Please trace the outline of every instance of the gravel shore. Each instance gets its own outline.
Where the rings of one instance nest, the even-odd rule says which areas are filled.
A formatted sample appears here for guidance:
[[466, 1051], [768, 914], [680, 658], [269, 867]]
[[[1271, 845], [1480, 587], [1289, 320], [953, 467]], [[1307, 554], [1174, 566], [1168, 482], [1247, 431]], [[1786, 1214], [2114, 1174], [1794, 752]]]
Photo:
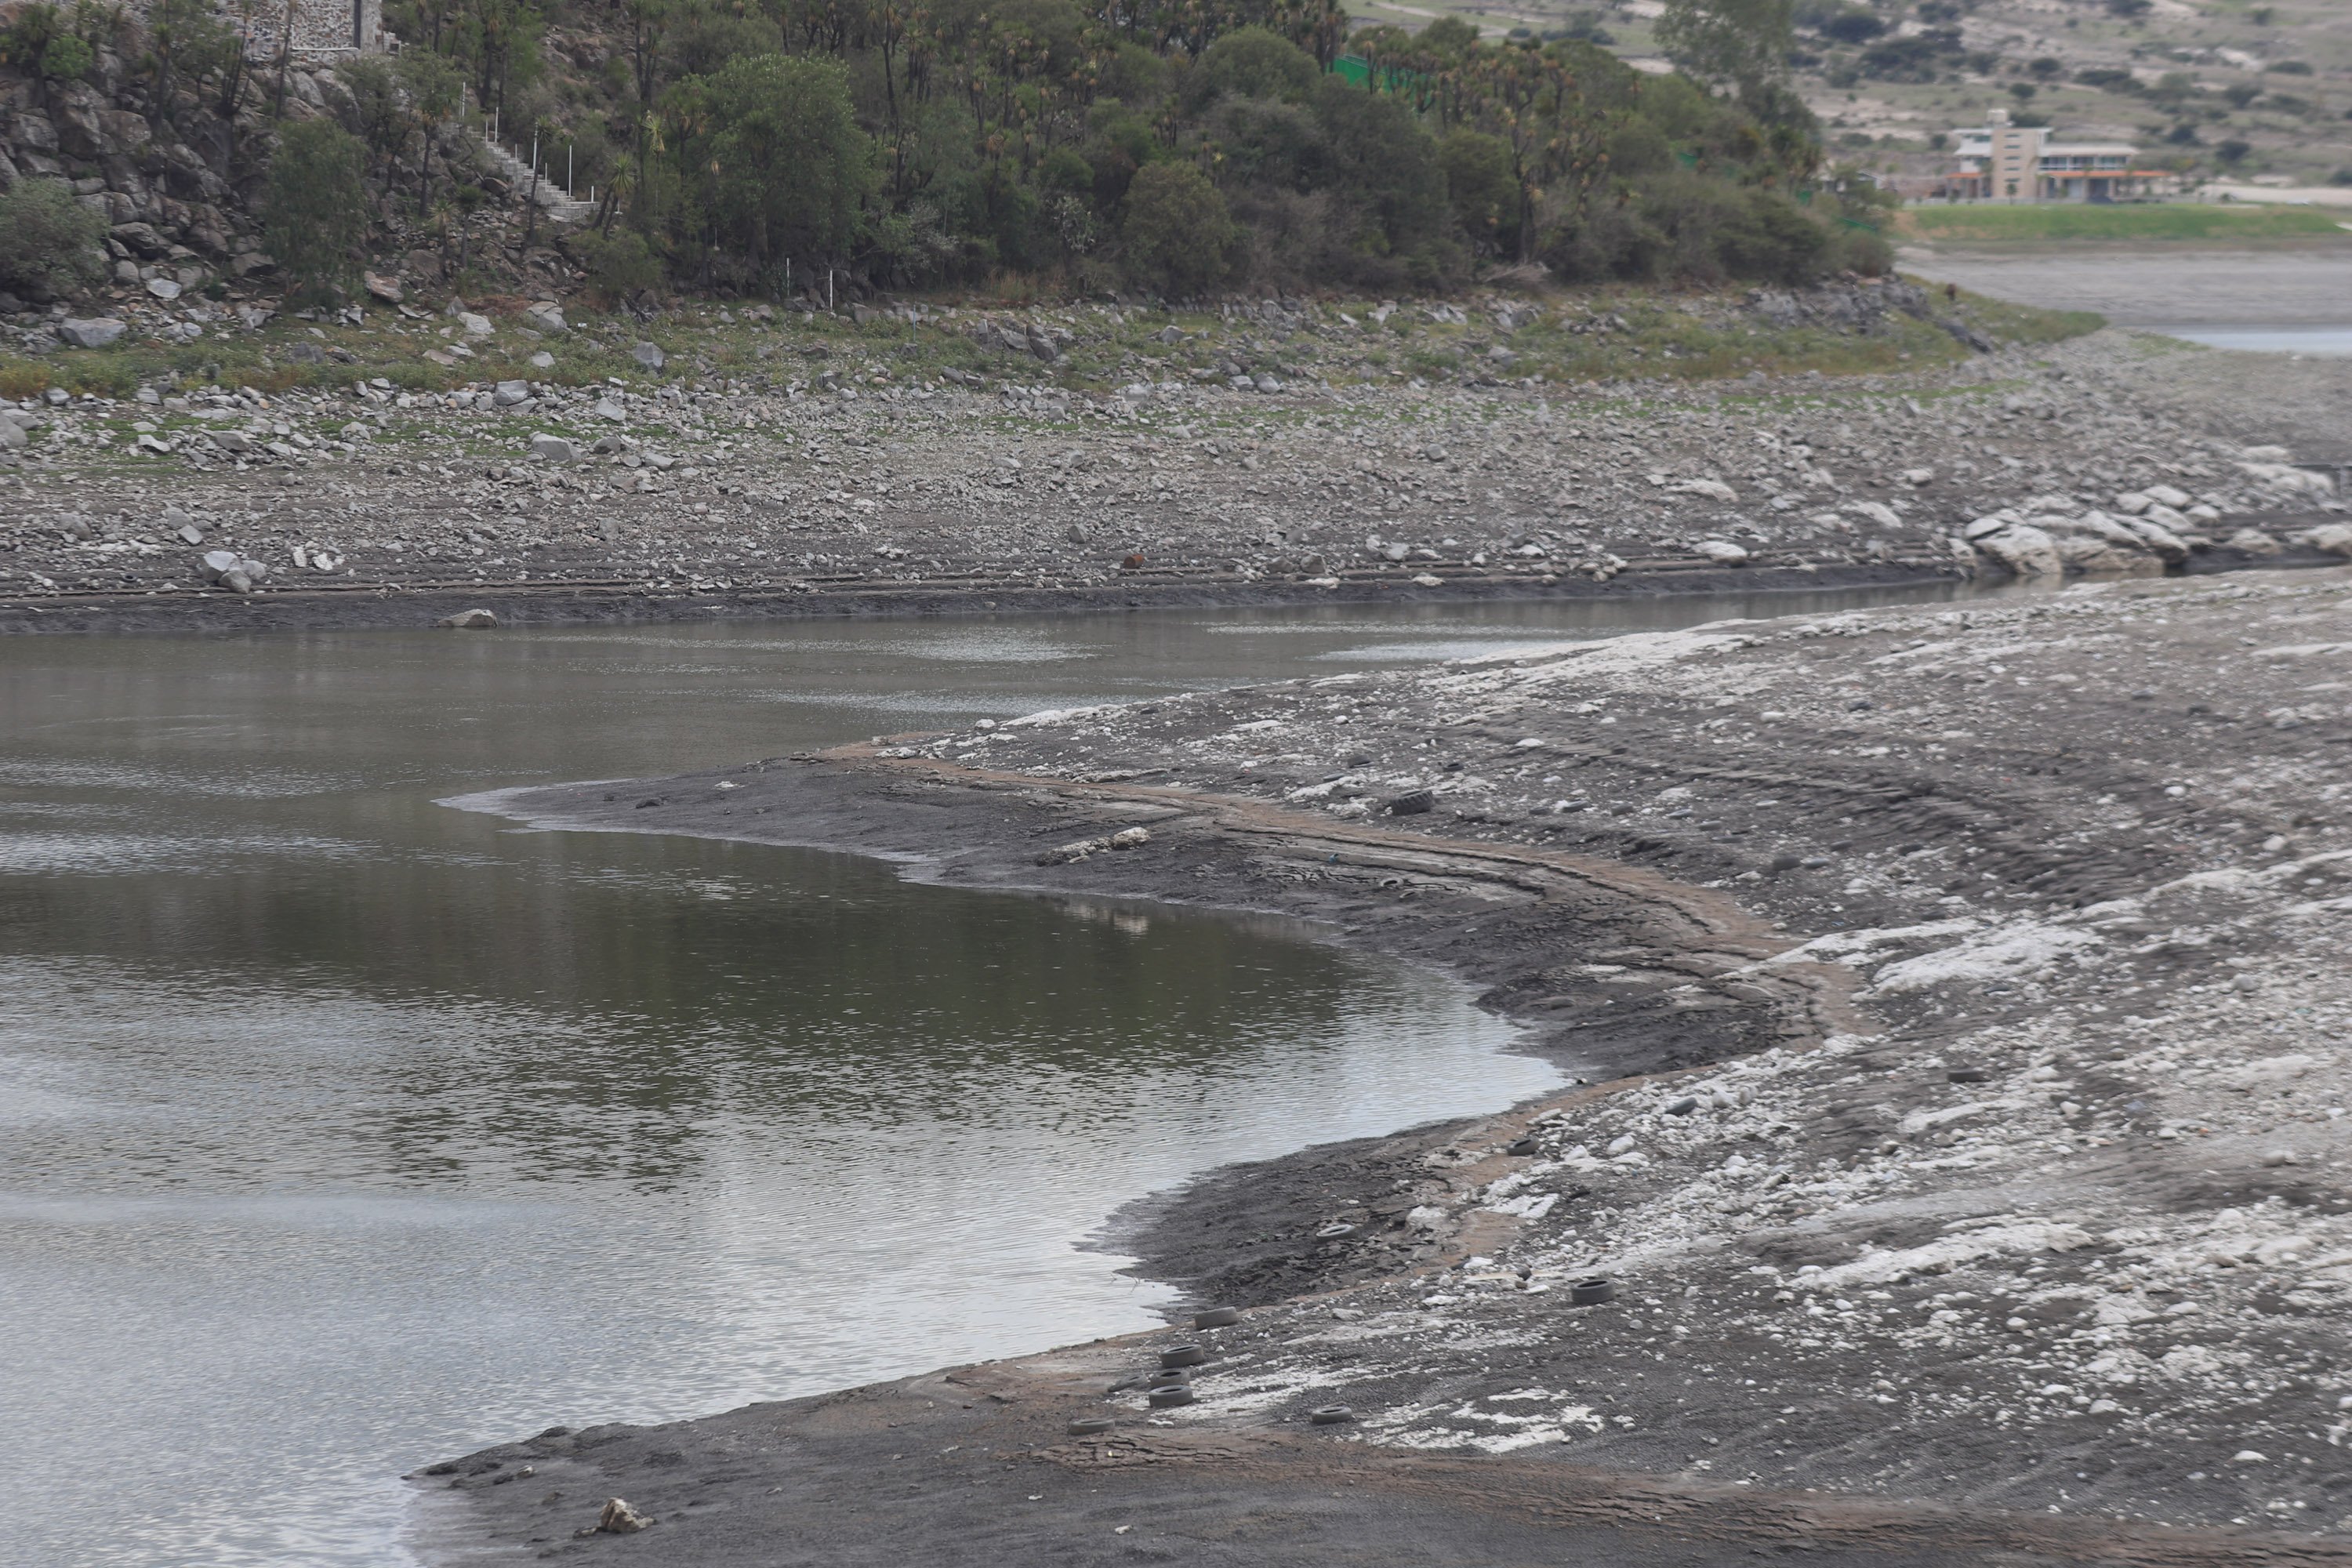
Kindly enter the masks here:
[[[509, 1552], [681, 1564], [1008, 1560], [1536, 1563], [1595, 1551], [1628, 1563], [1711, 1563], [1792, 1550], [1852, 1563], [2352, 1563], [2346, 1296], [2352, 1291], [2352, 568], [2105, 581], [2036, 595], [1712, 626], [1027, 719], [653, 783], [519, 794], [512, 811], [548, 825], [717, 835], [919, 857], [909, 873], [958, 883], [1275, 910], [1327, 921], [1335, 941], [1455, 968], [1580, 1084], [1509, 1114], [1227, 1170], [1126, 1217], [1116, 1244], [1238, 1322], [1115, 1341], [660, 1427], [560, 1429], [418, 1472], [445, 1504], [434, 1561]], [[1147, 1401], [1151, 1368], [1179, 1344], [1202, 1346], [1187, 1404]], [[593, 1529], [614, 1496], [656, 1523], [637, 1534]]]
[[[507, 623], [751, 615], [929, 613], [1178, 602], [1550, 595], [1612, 584], [1687, 586], [1686, 574], [1732, 570], [1869, 580], [1994, 572], [2145, 571], [2352, 550], [2333, 488], [2352, 362], [2268, 363], [2110, 331], [1898, 374], [1428, 387], [1286, 384], [1269, 394], [1172, 381], [1104, 398], [1010, 385], [813, 390], [658, 381], [574, 387], [512, 381], [495, 393], [193, 391], [149, 405], [87, 398], [0, 407], [10, 514], [0, 525], [0, 632], [422, 625], [478, 606]], [[1755, 319], [1815, 332], [1856, 306], [1844, 297], [1761, 300]], [[1275, 338], [1320, 331], [1306, 317], [1247, 326]]]

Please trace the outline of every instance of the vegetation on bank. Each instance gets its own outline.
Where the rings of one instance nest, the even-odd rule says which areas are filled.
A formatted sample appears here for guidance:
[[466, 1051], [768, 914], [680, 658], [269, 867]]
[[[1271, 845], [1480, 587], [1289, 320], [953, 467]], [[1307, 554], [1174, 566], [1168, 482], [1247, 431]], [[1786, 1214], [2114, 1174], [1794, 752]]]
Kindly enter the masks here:
[[1591, 42], [1567, 37], [1486, 42], [1461, 20], [1355, 30], [1331, 0], [1237, 0], [1129, 7], [1089, 0], [932, 0], [929, 5], [844, 5], [833, 0], [557, 0], [544, 14], [520, 0], [392, 0], [386, 16], [409, 45], [397, 65], [362, 59], [338, 71], [349, 98], [335, 108], [389, 201], [422, 133], [409, 105], [455, 79], [498, 117], [503, 142], [560, 150], [562, 177], [600, 194], [592, 232], [570, 247], [604, 298], [618, 302], [661, 280], [726, 298], [825, 297], [843, 284], [904, 290], [1017, 279], [1039, 295], [1199, 298], [1227, 289], [1449, 290], [1494, 268], [1540, 268], [1561, 280], [1806, 281], [1846, 268], [1876, 272], [1887, 260], [1878, 193], [1826, 167], [1813, 117], [1784, 85], [1788, 7], [1748, 0], [1675, 0], [1685, 74], [1646, 78]]
[[2074, 203], [2007, 206], [1984, 204], [1941, 205], [1924, 204], [1902, 209], [1893, 225], [1896, 237], [1952, 242], [2121, 241], [2248, 241], [2349, 237], [2343, 224], [2352, 212], [2301, 206], [2236, 204], [2096, 205]]
[[[0, 359], [0, 396], [32, 397], [50, 388], [129, 400], [143, 386], [164, 394], [218, 386], [346, 388], [362, 379], [390, 391], [430, 392], [512, 379], [568, 385], [674, 380], [710, 387], [856, 393], [1008, 386], [1105, 393], [1139, 382], [1223, 385], [1235, 372], [1305, 384], [1539, 388], [1603, 381], [1879, 373], [1953, 363], [1971, 352], [1933, 323], [1890, 313], [1871, 331], [1772, 324], [1749, 309], [1745, 295], [1601, 285], [1506, 329], [1496, 311], [1457, 312], [1365, 300], [1301, 304], [1291, 326], [1206, 310], [1034, 306], [980, 296], [923, 304], [919, 322], [900, 316], [777, 312], [772, 323], [715, 303], [685, 306], [651, 321], [572, 311], [570, 331], [541, 335], [519, 315], [497, 316], [490, 335], [473, 336], [443, 318], [369, 310], [362, 321], [278, 320], [262, 331], [184, 342], [131, 334], [110, 348]], [[2042, 310], [1963, 293], [1937, 310], [2000, 342], [2050, 342], [2098, 328], [2096, 315]], [[1066, 335], [1055, 364], [982, 342], [982, 321], [1037, 321]], [[668, 360], [660, 377], [635, 358], [639, 342], [656, 343]]]

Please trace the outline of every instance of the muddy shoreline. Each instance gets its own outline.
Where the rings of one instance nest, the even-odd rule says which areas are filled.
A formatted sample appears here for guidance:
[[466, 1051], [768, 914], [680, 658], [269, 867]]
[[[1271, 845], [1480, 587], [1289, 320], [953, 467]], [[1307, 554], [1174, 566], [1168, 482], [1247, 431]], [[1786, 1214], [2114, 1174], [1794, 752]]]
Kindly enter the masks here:
[[[2352, 572], [2092, 584], [2059, 595], [1720, 626], [1389, 675], [1360, 674], [1073, 713], [627, 786], [519, 793], [509, 810], [572, 827], [700, 833], [925, 858], [916, 874], [948, 882], [1304, 914], [1360, 948], [1446, 964], [1583, 1084], [1509, 1113], [1224, 1170], [1121, 1216], [1144, 1271], [1250, 1310], [1234, 1328], [1139, 1336], [668, 1426], [555, 1431], [420, 1472], [468, 1550], [663, 1563], [953, 1561], [1051, 1551], [1081, 1561], [1538, 1563], [1584, 1545], [1633, 1562], [1711, 1563], [1795, 1548], [1850, 1562], [2352, 1562], [2352, 1497], [2340, 1495], [2352, 1197], [2342, 1173], [2352, 992], [2336, 963], [2352, 928]], [[1190, 1337], [1209, 1346], [1192, 1405], [1150, 1410], [1139, 1395], [1154, 1352]], [[574, 1535], [615, 1495], [660, 1521], [646, 1533]], [[1590, 1273], [1615, 1281], [1612, 1303], [1572, 1309], [1567, 1286]], [[1071, 1439], [1065, 1420], [1099, 1413], [1114, 1432]], [[1306, 1413], [1339, 1400], [1353, 1419], [1318, 1427]]]

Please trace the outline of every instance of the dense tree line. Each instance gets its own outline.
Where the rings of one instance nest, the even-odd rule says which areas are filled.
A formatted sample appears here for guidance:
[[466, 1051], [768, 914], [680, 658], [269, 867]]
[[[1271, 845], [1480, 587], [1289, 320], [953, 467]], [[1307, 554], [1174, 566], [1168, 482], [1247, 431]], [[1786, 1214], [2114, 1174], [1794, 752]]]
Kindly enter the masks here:
[[1025, 275], [1042, 289], [1141, 288], [1177, 297], [1234, 287], [1445, 288], [1486, 266], [1540, 266], [1563, 278], [1804, 279], [1846, 265], [1875, 269], [1885, 254], [1855, 196], [1824, 175], [1815, 122], [1785, 84], [1791, 0], [1675, 0], [1662, 35], [1683, 70], [1644, 77], [1582, 37], [1484, 40], [1465, 22], [1353, 30], [1334, 0], [617, 0], [609, 11], [557, 16], [565, 37], [603, 40], [588, 82], [551, 70], [540, 46], [550, 21], [527, 0], [395, 0], [389, 17], [410, 45], [398, 68], [360, 71], [353, 100], [384, 192], [421, 186], [430, 160], [415, 153], [453, 95], [499, 112], [511, 142], [537, 129], [601, 195], [590, 251], [608, 289], [622, 293], [658, 277], [769, 294], [840, 273], [891, 288]]

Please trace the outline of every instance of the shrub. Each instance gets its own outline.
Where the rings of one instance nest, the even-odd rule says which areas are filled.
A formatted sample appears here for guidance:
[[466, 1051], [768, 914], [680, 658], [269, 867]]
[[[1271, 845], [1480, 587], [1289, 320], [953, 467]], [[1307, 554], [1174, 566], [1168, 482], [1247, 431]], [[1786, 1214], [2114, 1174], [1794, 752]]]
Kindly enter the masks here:
[[1129, 184], [1122, 232], [1129, 270], [1174, 297], [1198, 293], [1226, 275], [1234, 228], [1224, 199], [1197, 168], [1186, 163], [1155, 163], [1139, 171]]
[[270, 164], [264, 204], [266, 243], [288, 279], [289, 293], [315, 297], [328, 293], [357, 270], [356, 250], [366, 226], [364, 175], [367, 152], [362, 142], [323, 118], [285, 126]]
[[1318, 74], [1313, 60], [1283, 37], [1262, 27], [1249, 26], [1223, 34], [1201, 55], [1186, 93], [1198, 105], [1219, 94], [1255, 99], [1275, 99], [1293, 102], [1303, 101], [1313, 89]]
[[627, 229], [608, 236], [587, 234], [572, 242], [572, 247], [586, 271], [590, 290], [608, 308], [616, 307], [660, 281], [662, 264], [642, 235]]
[[0, 285], [40, 295], [61, 292], [102, 279], [107, 275], [102, 243], [108, 227], [104, 216], [79, 205], [68, 182], [50, 179], [21, 179], [0, 200]]

